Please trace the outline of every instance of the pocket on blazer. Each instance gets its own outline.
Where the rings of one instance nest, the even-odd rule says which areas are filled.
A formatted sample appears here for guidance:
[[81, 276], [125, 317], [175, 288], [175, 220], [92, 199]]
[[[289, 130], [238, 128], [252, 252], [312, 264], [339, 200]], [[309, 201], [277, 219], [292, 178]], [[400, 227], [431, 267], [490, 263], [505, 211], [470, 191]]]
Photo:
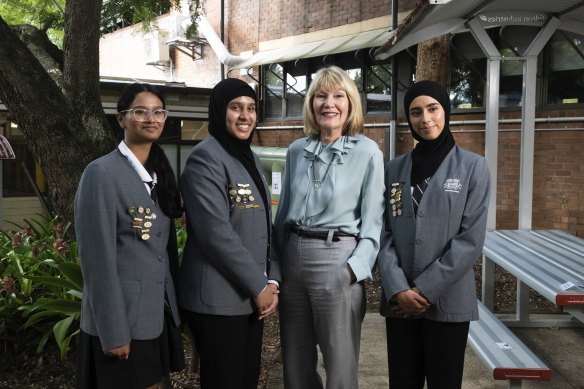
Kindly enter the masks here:
[[123, 292], [126, 311], [126, 316], [129, 327], [132, 327], [136, 322], [138, 314], [141, 296], [141, 281], [122, 281], [122, 290]]
[[465, 314], [473, 312], [476, 307], [476, 294], [474, 280], [474, 275], [470, 276], [467, 275], [450, 286], [443, 296], [439, 298], [438, 303], [440, 310], [445, 313], [456, 314]]
[[204, 304], [215, 307], [235, 307], [246, 302], [249, 299], [242, 293], [238, 292], [237, 287], [232, 284], [229, 280], [216, 270], [209, 266], [203, 267], [201, 283], [201, 299]]

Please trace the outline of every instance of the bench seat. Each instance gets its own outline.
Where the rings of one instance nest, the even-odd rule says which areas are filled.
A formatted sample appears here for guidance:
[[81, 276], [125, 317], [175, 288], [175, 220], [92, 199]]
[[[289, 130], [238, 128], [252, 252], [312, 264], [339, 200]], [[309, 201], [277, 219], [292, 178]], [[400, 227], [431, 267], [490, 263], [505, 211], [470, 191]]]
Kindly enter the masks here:
[[[584, 239], [569, 234], [558, 230], [494, 230], [487, 232], [483, 249], [483, 280], [482, 301], [490, 310], [494, 308], [494, 284], [495, 264], [517, 277], [517, 307], [515, 320], [504, 320], [508, 326], [581, 326], [584, 321]], [[530, 320], [529, 293], [530, 287], [570, 315], [567, 320], [562, 318], [547, 320]]]
[[551, 369], [546, 366], [517, 336], [479, 301], [479, 321], [471, 321], [468, 340], [471, 347], [475, 353], [493, 372], [494, 380], [509, 380], [509, 387], [520, 387], [522, 380], [533, 380], [550, 381], [552, 374]]

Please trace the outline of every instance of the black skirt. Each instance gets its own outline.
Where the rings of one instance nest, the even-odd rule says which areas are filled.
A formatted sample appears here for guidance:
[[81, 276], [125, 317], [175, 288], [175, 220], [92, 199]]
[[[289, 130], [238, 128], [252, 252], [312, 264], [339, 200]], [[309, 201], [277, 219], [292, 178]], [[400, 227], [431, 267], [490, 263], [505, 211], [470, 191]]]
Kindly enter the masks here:
[[76, 385], [77, 389], [97, 389], [104, 388], [143, 389], [158, 383], [171, 372], [182, 371], [185, 367], [184, 351], [180, 331], [174, 324], [171, 313], [165, 309], [163, 328], [162, 334], [157, 338], [150, 340], [131, 340], [129, 356], [127, 360], [121, 360], [115, 357], [110, 357], [103, 352], [99, 337], [90, 335], [80, 329], [77, 360]]

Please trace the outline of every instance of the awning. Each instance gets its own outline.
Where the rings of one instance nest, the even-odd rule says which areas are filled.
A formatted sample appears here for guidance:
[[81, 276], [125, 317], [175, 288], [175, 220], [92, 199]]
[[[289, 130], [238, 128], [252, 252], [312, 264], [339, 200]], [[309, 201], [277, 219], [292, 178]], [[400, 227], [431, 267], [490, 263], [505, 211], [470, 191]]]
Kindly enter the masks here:
[[584, 0], [513, 0], [476, 0], [450, 1], [445, 4], [432, 4], [437, 0], [424, 0], [418, 6], [398, 27], [394, 36], [374, 53], [376, 59], [383, 60], [415, 44], [446, 34], [466, 30], [466, 24], [473, 19], [478, 19], [485, 27], [505, 25], [533, 25], [542, 26], [551, 16], [560, 19], [558, 29], [584, 35]]
[[205, 37], [221, 63], [225, 64], [229, 70], [240, 69], [245, 69], [260, 65], [290, 61], [298, 59], [315, 57], [339, 53], [354, 51], [365, 48], [377, 47], [382, 45], [387, 42], [391, 35], [389, 31], [389, 27], [332, 37], [325, 39], [302, 43], [270, 50], [261, 51], [256, 53], [249, 57], [237, 56], [230, 54], [223, 43], [205, 17], [201, 15], [197, 22], [199, 30]]
[[231, 69], [246, 69], [255, 66], [267, 64], [284, 62], [299, 59], [308, 58], [353, 51], [365, 48], [377, 47], [382, 45], [387, 42], [391, 35], [388, 28], [379, 29], [335, 37], [317, 41], [299, 44], [291, 47], [286, 47], [265, 51], [258, 52], [248, 59], [240, 63], [229, 67]]

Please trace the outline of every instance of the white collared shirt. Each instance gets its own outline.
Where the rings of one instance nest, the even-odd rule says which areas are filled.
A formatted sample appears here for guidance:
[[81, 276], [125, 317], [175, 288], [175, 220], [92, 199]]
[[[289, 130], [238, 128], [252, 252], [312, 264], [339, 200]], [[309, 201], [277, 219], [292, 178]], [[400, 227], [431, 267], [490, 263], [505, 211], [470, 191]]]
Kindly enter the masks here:
[[154, 171], [152, 177], [140, 162], [124, 141], [121, 141], [118, 148], [122, 155], [126, 157], [134, 169], [139, 175], [143, 182], [149, 194], [151, 194], [151, 187], [153, 188], [157, 183], [157, 176]]

